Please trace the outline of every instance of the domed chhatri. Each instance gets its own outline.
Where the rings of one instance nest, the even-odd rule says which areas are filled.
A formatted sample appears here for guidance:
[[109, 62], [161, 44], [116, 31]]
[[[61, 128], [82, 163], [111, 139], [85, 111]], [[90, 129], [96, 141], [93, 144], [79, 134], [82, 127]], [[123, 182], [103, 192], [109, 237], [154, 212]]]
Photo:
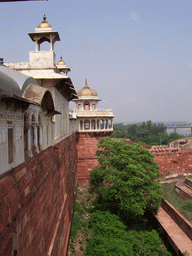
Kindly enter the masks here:
[[57, 66], [58, 65], [66, 65], [66, 64], [63, 60], [61, 55], [59, 62], [58, 60]]
[[57, 68], [59, 71], [60, 72], [64, 72], [67, 77], [68, 72], [72, 70], [68, 67], [67, 67], [65, 62], [63, 60], [61, 55], [59, 62], [57, 64]]
[[52, 28], [52, 27], [46, 20], [46, 15], [43, 16], [43, 21], [36, 27], [38, 28]]
[[77, 96], [82, 98], [83, 97], [90, 97], [88, 96], [94, 97], [98, 97], [98, 96], [97, 92], [93, 89], [90, 88], [87, 84], [87, 79], [85, 79], [85, 86], [84, 86], [82, 90], [81, 88], [78, 92], [77, 90]]
[[36, 50], [34, 51], [40, 51], [40, 44], [41, 44], [46, 41], [50, 43], [50, 51], [54, 51], [54, 44], [56, 41], [60, 41], [60, 39], [59, 35], [57, 31], [53, 31], [52, 26], [46, 21], [46, 17], [44, 14], [43, 20], [37, 27], [36, 29], [35, 27], [35, 32], [29, 33], [28, 34], [32, 40], [32, 41], [36, 42]]
[[113, 111], [109, 109], [105, 110], [101, 110], [97, 108], [98, 102], [101, 101], [98, 97], [98, 96], [97, 92], [93, 89], [90, 88], [87, 84], [87, 79], [85, 79], [85, 86], [77, 92], [78, 99], [73, 99], [73, 100], [76, 104], [76, 109], [70, 113], [73, 118], [77, 118], [77, 130], [80, 132], [88, 132], [95, 133], [99, 132], [100, 137], [102, 133], [105, 136], [110, 135], [113, 131], [113, 117], [114, 119]]

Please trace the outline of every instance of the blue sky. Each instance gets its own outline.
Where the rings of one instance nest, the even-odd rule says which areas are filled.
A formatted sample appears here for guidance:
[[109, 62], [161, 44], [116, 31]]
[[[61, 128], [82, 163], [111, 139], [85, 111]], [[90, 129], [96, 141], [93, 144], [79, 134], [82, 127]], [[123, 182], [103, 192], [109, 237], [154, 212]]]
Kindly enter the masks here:
[[[35, 45], [28, 36], [27, 32], [33, 32], [42, 19], [43, 15], [46, 14], [47, 20], [52, 26], [54, 30], [59, 32], [61, 41], [55, 43], [56, 61], [62, 56], [67, 65], [71, 68], [70, 76], [77, 91], [83, 87], [86, 77], [89, 86], [97, 91], [99, 96], [102, 100], [99, 104], [100, 108], [112, 108], [116, 116], [114, 122], [140, 122], [149, 120], [156, 121], [192, 121], [192, 0], [119, 0], [104, 1], [96, 0], [67, 1], [59, 0], [44, 1], [0, 3], [0, 57], [3, 57], [5, 62], [23, 62], [28, 61], [28, 52], [35, 50]], [[42, 49], [48, 49], [46, 42]], [[71, 108], [75, 107], [72, 103]]]

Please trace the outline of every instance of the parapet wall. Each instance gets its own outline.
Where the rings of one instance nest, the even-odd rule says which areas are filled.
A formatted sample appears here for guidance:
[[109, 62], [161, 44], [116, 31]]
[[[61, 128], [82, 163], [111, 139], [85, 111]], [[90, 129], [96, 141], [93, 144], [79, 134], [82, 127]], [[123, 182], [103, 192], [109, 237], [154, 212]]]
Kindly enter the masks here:
[[173, 173], [179, 173], [177, 174], [184, 173], [190, 173], [192, 170], [192, 149], [171, 148], [161, 146], [158, 147], [152, 147], [149, 151], [155, 156], [154, 159], [159, 165], [160, 167], [160, 173], [164, 176]]
[[13, 249], [18, 250], [17, 256], [21, 256], [25, 255], [32, 256], [36, 255], [41, 256], [66, 256], [73, 209], [76, 181], [76, 134], [73, 134], [57, 144], [48, 148], [29, 161], [18, 166], [0, 177], [0, 252], [0, 256], [13, 256]]
[[192, 241], [192, 224], [181, 215], [168, 201], [164, 200], [163, 199], [161, 206], [171, 217], [176, 223], [185, 233]]

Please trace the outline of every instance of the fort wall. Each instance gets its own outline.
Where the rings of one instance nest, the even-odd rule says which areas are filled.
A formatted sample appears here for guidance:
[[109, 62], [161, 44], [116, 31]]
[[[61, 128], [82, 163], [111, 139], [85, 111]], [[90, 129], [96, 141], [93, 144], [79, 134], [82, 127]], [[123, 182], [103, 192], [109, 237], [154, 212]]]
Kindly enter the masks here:
[[186, 173], [190, 173], [192, 170], [192, 149], [171, 148], [166, 147], [161, 146], [163, 147], [153, 147], [153, 148], [149, 150], [155, 157], [154, 156], [154, 161], [155, 161], [159, 164], [160, 168], [160, 173], [164, 176], [174, 173], [175, 174]]
[[57, 256], [66, 255], [67, 249], [74, 202], [76, 181], [76, 132], [54, 146], [52, 146], [41, 152], [35, 157], [0, 176], [0, 256], [13, 256], [13, 249], [18, 252], [16, 256], [21, 256], [26, 255], [30, 256], [34, 255], [43, 256]]
[[93, 133], [87, 132], [81, 133], [83, 132], [79, 132], [78, 134], [77, 132], [77, 142], [78, 140], [77, 147], [77, 182], [84, 185], [89, 183], [89, 172], [93, 169], [98, 165], [97, 159], [98, 159], [95, 153], [98, 148], [97, 145], [100, 138], [98, 135]]

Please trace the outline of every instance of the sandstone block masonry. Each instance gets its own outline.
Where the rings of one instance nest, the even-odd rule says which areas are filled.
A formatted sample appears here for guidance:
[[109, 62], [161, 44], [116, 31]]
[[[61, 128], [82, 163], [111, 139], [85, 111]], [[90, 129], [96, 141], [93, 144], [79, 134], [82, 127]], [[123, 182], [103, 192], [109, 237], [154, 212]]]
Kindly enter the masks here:
[[168, 175], [169, 174], [176, 174], [188, 173], [192, 172], [192, 149], [171, 148], [161, 148], [157, 149], [151, 149], [150, 152], [155, 156], [154, 159], [159, 165], [160, 167], [160, 173], [164, 176]]
[[77, 135], [78, 140], [77, 145], [77, 179], [79, 184], [84, 184], [84, 185], [89, 183], [89, 172], [97, 166], [98, 164], [97, 160], [98, 158], [95, 154], [96, 150], [98, 149], [97, 145], [101, 135], [97, 133], [88, 133], [90, 132], [84, 133], [80, 133], [80, 131]]
[[[20, 165], [6, 173], [0, 176], [0, 256], [10, 256], [14, 255], [21, 256], [26, 255], [30, 256], [34, 255], [43, 256], [59, 256], [66, 255], [74, 202], [76, 182], [76, 132], [54, 146], [48, 148], [40, 153], [32, 159]], [[18, 254], [13, 254], [14, 250]]]

